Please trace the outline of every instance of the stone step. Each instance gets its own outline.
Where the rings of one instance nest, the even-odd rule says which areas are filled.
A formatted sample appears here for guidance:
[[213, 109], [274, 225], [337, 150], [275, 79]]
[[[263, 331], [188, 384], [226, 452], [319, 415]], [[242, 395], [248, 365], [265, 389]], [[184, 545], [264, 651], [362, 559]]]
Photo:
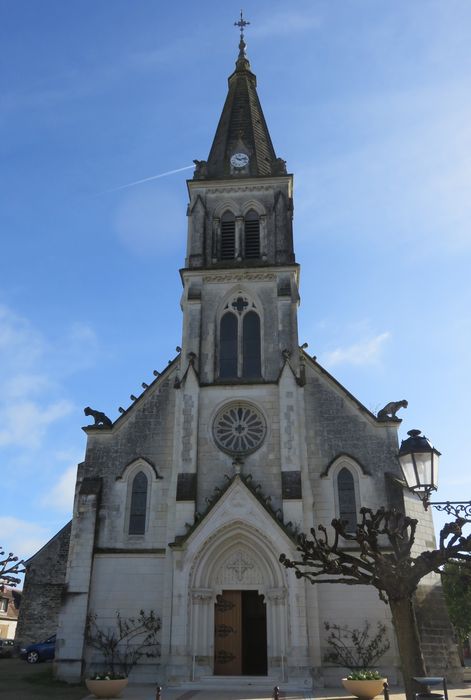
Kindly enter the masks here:
[[177, 687], [187, 690], [208, 690], [212, 689], [227, 690], [273, 691], [274, 687], [278, 686], [281, 691], [290, 691], [297, 690], [302, 691], [311, 688], [312, 683], [311, 679], [295, 679], [283, 682], [279, 678], [271, 676], [204, 676], [192, 681], [182, 683]]

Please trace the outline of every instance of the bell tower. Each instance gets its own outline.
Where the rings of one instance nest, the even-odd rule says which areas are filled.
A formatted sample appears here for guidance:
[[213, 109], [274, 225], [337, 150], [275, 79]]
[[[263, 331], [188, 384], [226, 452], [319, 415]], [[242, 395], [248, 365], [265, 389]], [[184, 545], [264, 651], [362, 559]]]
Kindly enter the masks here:
[[228, 79], [228, 92], [207, 161], [197, 161], [193, 179], [189, 180], [188, 235], [186, 266], [181, 272], [184, 286], [182, 305], [184, 315], [182, 353], [183, 362], [192, 357], [202, 385], [218, 383], [272, 382], [277, 380], [284, 360], [288, 357], [294, 370], [299, 371], [297, 317], [299, 268], [295, 261], [292, 232], [293, 200], [293, 176], [287, 173], [285, 161], [276, 156], [256, 90], [257, 81], [247, 57], [243, 30], [247, 23], [241, 18], [237, 24], [241, 34], [235, 70]]

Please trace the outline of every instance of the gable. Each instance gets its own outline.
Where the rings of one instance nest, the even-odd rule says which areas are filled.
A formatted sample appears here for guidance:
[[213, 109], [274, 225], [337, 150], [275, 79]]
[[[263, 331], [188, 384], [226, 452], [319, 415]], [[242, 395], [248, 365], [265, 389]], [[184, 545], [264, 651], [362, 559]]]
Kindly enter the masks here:
[[284, 546], [292, 547], [294, 534], [289, 531], [282, 521], [278, 520], [273, 511], [263, 502], [263, 498], [254, 494], [246, 484], [243, 477], [236, 475], [200, 520], [192, 527], [187, 536], [176, 541], [171, 546], [175, 548], [193, 548], [196, 542], [211, 538], [224, 527], [237, 525], [237, 527], [248, 526], [261, 532], [269, 532], [271, 537]]

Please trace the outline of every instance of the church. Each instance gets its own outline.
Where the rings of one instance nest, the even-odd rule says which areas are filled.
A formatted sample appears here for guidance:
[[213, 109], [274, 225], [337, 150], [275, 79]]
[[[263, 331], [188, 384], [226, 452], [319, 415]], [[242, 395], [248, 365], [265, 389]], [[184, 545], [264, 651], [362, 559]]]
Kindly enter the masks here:
[[87, 668], [97, 668], [97, 660], [84, 642], [87, 616], [93, 613], [102, 625], [113, 625], [117, 609], [124, 618], [152, 609], [161, 620], [160, 657], [143, 660], [134, 670], [131, 680], [189, 687], [257, 677], [269, 684], [302, 689], [337, 684], [342, 672], [326, 662], [326, 623], [362, 627], [364, 620], [385, 625], [392, 644], [380, 664], [392, 683], [398, 678], [398, 657], [388, 608], [370, 587], [311, 585], [280, 565], [280, 553], [295, 558], [297, 534], [340, 517], [355, 525], [359, 507], [397, 506], [420, 519], [418, 546], [434, 545], [431, 515], [398, 485], [398, 418], [394, 414], [375, 416], [298, 344], [299, 265], [296, 259], [293, 231], [293, 177], [274, 148], [257, 93], [257, 81], [247, 57], [241, 18], [239, 52], [208, 159], [195, 162], [194, 177], [188, 181], [188, 220], [187, 255], [181, 273], [183, 329], [176, 356], [114, 422], [93, 408], [86, 411], [95, 422], [87, 428], [87, 451], [78, 471], [67, 565], [58, 620], [56, 656], [58, 678], [77, 681]]

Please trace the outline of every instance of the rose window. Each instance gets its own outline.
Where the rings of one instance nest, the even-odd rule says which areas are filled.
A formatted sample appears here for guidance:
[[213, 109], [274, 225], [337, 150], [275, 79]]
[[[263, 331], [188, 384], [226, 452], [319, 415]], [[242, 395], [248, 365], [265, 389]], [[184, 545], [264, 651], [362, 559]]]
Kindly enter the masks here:
[[265, 437], [266, 431], [266, 425], [263, 416], [255, 407], [246, 404], [237, 403], [225, 407], [219, 411], [214, 421], [213, 430], [215, 441], [222, 450], [232, 454], [246, 454], [254, 451], [260, 447]]

